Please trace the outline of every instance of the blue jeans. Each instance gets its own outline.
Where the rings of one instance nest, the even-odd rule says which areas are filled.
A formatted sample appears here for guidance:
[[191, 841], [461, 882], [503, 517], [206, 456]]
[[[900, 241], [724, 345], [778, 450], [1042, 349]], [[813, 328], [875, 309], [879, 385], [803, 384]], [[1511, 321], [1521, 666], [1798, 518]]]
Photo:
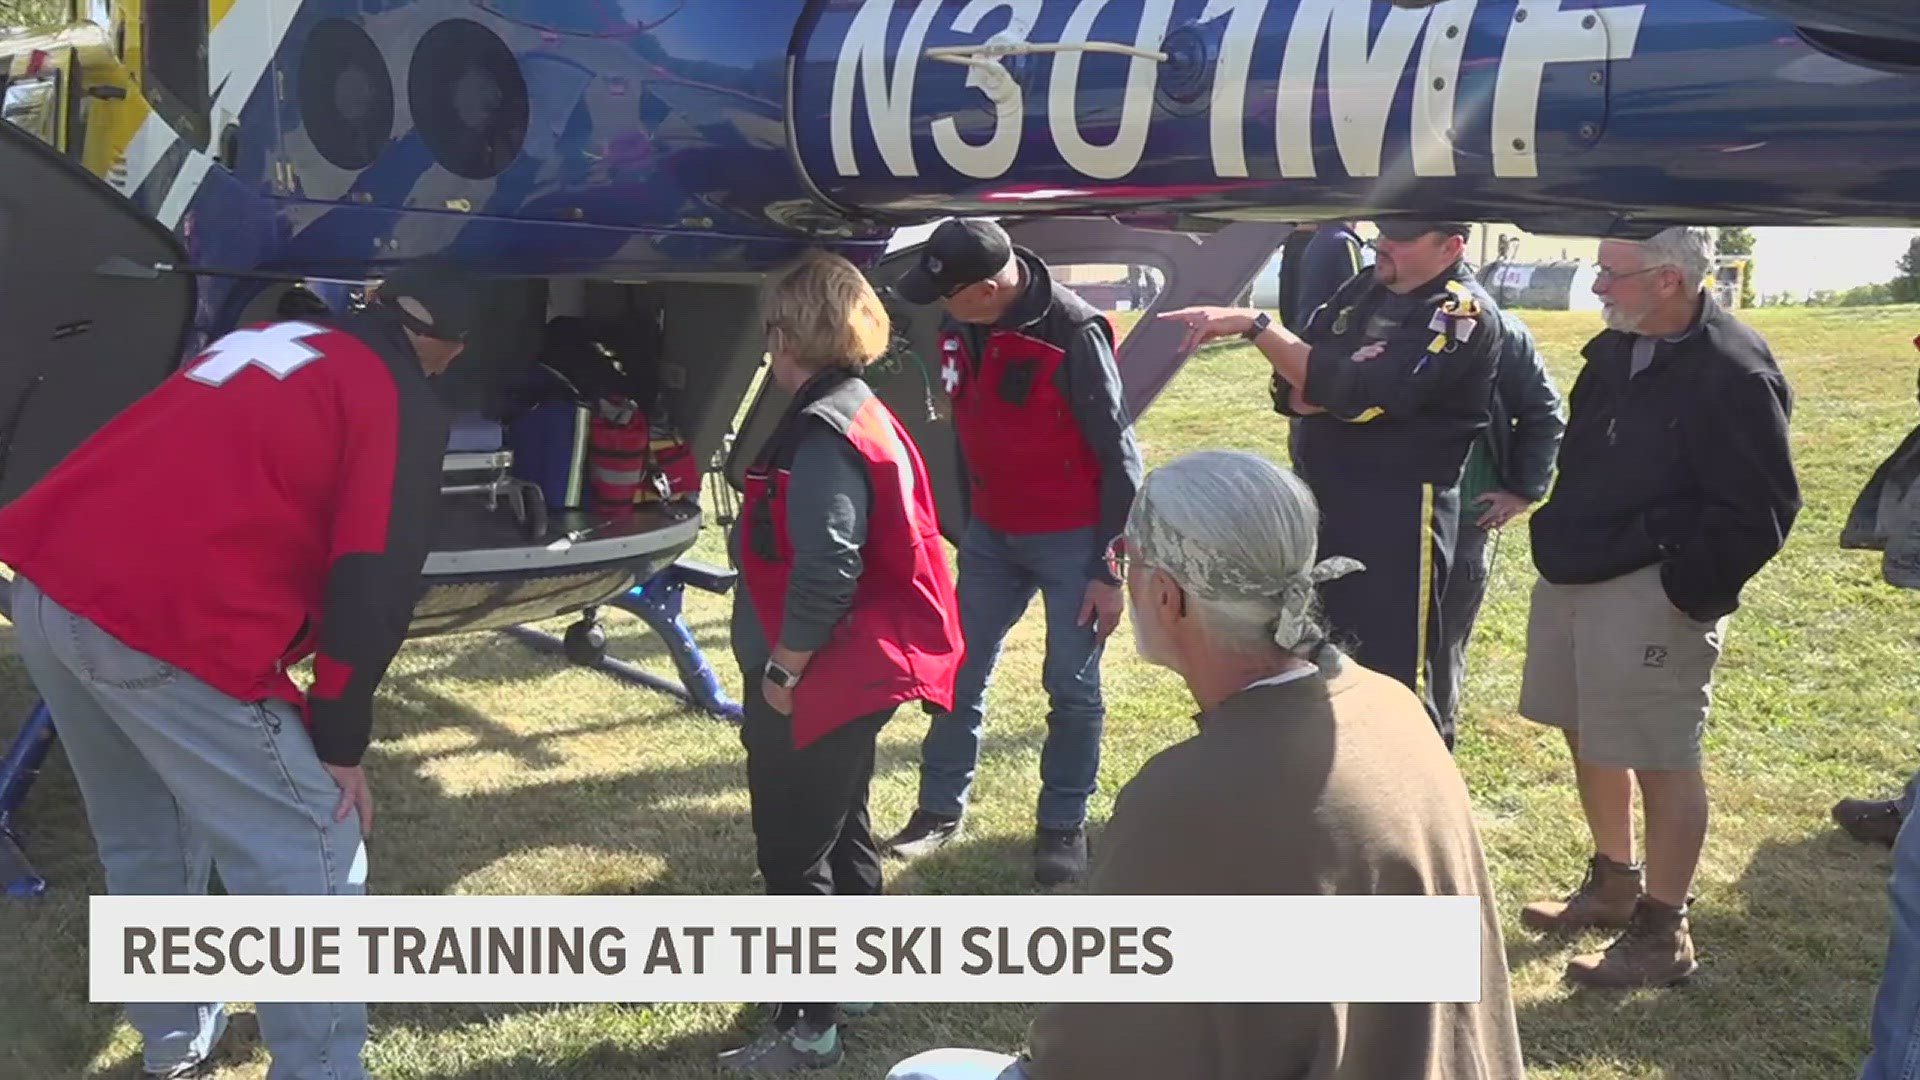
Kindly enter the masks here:
[[1890, 938], [1882, 977], [1871, 1016], [1872, 1048], [1862, 1068], [1859, 1080], [1920, 1080], [1920, 828], [1911, 812], [1916, 793], [1920, 788], [1920, 773], [1914, 775], [1899, 800], [1906, 814], [1893, 850], [1893, 868], [1890, 880], [1891, 919]]
[[[282, 702], [245, 703], [221, 693], [167, 663], [126, 647], [90, 621], [66, 610], [21, 576], [11, 590], [12, 615], [24, 664], [47, 706], [81, 792], [110, 895], [204, 895], [214, 864], [229, 895], [364, 894], [367, 862], [357, 814], [333, 821], [340, 789], [320, 763], [296, 710]], [[365, 1005], [258, 1003], [261, 1036], [272, 1058], [268, 1080], [366, 1080], [360, 1054], [367, 1034]], [[126, 1017], [142, 1038], [145, 1068], [161, 1072], [205, 1057], [224, 1034], [226, 1019], [221, 1003], [128, 1003]]]
[[1048, 731], [1041, 755], [1037, 821], [1043, 828], [1072, 829], [1085, 824], [1088, 799], [1096, 790], [1105, 712], [1099, 679], [1103, 645], [1093, 624], [1077, 625], [1089, 582], [1088, 570], [1100, 549], [1094, 529], [1012, 536], [991, 529], [975, 520], [961, 539], [956, 587], [967, 655], [957, 678], [953, 711], [935, 717], [923, 742], [920, 809], [954, 818], [964, 813], [979, 760], [984, 722], [984, 698], [1005, 637], [1025, 612], [1036, 591], [1042, 595], [1046, 615], [1046, 649], [1041, 681], [1049, 698]]

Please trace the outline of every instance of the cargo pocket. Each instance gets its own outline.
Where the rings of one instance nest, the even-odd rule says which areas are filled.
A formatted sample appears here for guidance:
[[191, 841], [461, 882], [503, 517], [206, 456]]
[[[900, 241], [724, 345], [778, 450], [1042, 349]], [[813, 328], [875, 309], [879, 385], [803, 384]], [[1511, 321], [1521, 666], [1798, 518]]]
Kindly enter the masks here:
[[1686, 695], [1690, 704], [1697, 702], [1703, 711], [1711, 706], [1715, 673], [1723, 651], [1727, 619], [1703, 620], [1696, 619], [1672, 604], [1656, 574], [1653, 581], [1670, 621], [1668, 666], [1678, 691]]

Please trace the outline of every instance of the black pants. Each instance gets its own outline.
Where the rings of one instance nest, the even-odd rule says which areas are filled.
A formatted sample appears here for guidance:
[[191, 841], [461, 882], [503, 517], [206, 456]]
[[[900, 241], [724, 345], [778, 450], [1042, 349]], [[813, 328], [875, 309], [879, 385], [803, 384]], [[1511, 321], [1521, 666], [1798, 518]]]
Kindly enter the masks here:
[[1335, 644], [1363, 665], [1401, 681], [1416, 693], [1449, 749], [1453, 748], [1453, 718], [1442, 713], [1436, 701], [1436, 688], [1451, 681], [1452, 658], [1445, 639], [1441, 603], [1447, 585], [1459, 519], [1458, 485], [1442, 488], [1412, 480], [1307, 475], [1322, 515], [1319, 558], [1345, 555], [1363, 562], [1365, 569], [1321, 586], [1321, 595]]
[[[1491, 566], [1489, 546], [1490, 533], [1470, 520], [1461, 520], [1440, 608], [1448, 661], [1444, 678], [1435, 682], [1435, 702], [1440, 714], [1446, 718], [1450, 730], [1457, 729], [1468, 645], [1484, 599]], [[1465, 512], [1478, 516], [1482, 508], [1471, 508]]]
[[[860, 717], [796, 752], [792, 743], [790, 721], [767, 706], [757, 679], [749, 679], [745, 696], [741, 738], [747, 752], [748, 785], [758, 864], [768, 895], [878, 895], [883, 885], [882, 859], [871, 830], [867, 803], [878, 733], [895, 710]], [[836, 1004], [783, 1004], [775, 1021], [785, 1027], [800, 1016], [824, 1026], [837, 1020]]]

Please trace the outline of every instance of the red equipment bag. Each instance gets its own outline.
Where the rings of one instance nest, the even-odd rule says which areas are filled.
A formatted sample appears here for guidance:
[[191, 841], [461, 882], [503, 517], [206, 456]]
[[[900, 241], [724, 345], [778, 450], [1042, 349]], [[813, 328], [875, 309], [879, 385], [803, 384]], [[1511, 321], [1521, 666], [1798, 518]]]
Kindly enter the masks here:
[[590, 423], [587, 454], [588, 484], [593, 508], [605, 510], [632, 507], [638, 499], [646, 473], [650, 447], [650, 428], [647, 416], [628, 397], [602, 397], [596, 404]]
[[640, 488], [638, 502], [647, 503], [699, 498], [703, 474], [689, 445], [665, 414], [652, 417], [649, 467], [646, 481]]

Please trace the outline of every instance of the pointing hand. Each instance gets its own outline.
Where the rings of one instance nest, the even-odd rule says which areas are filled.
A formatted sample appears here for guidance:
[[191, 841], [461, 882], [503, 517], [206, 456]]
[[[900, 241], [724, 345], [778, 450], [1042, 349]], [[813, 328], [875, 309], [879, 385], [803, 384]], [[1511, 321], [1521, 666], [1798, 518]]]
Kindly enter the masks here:
[[1253, 313], [1244, 310], [1220, 307], [1197, 306], [1161, 313], [1159, 319], [1179, 322], [1189, 330], [1181, 346], [1182, 351], [1190, 351], [1209, 341], [1224, 337], [1243, 335], [1253, 324]]

